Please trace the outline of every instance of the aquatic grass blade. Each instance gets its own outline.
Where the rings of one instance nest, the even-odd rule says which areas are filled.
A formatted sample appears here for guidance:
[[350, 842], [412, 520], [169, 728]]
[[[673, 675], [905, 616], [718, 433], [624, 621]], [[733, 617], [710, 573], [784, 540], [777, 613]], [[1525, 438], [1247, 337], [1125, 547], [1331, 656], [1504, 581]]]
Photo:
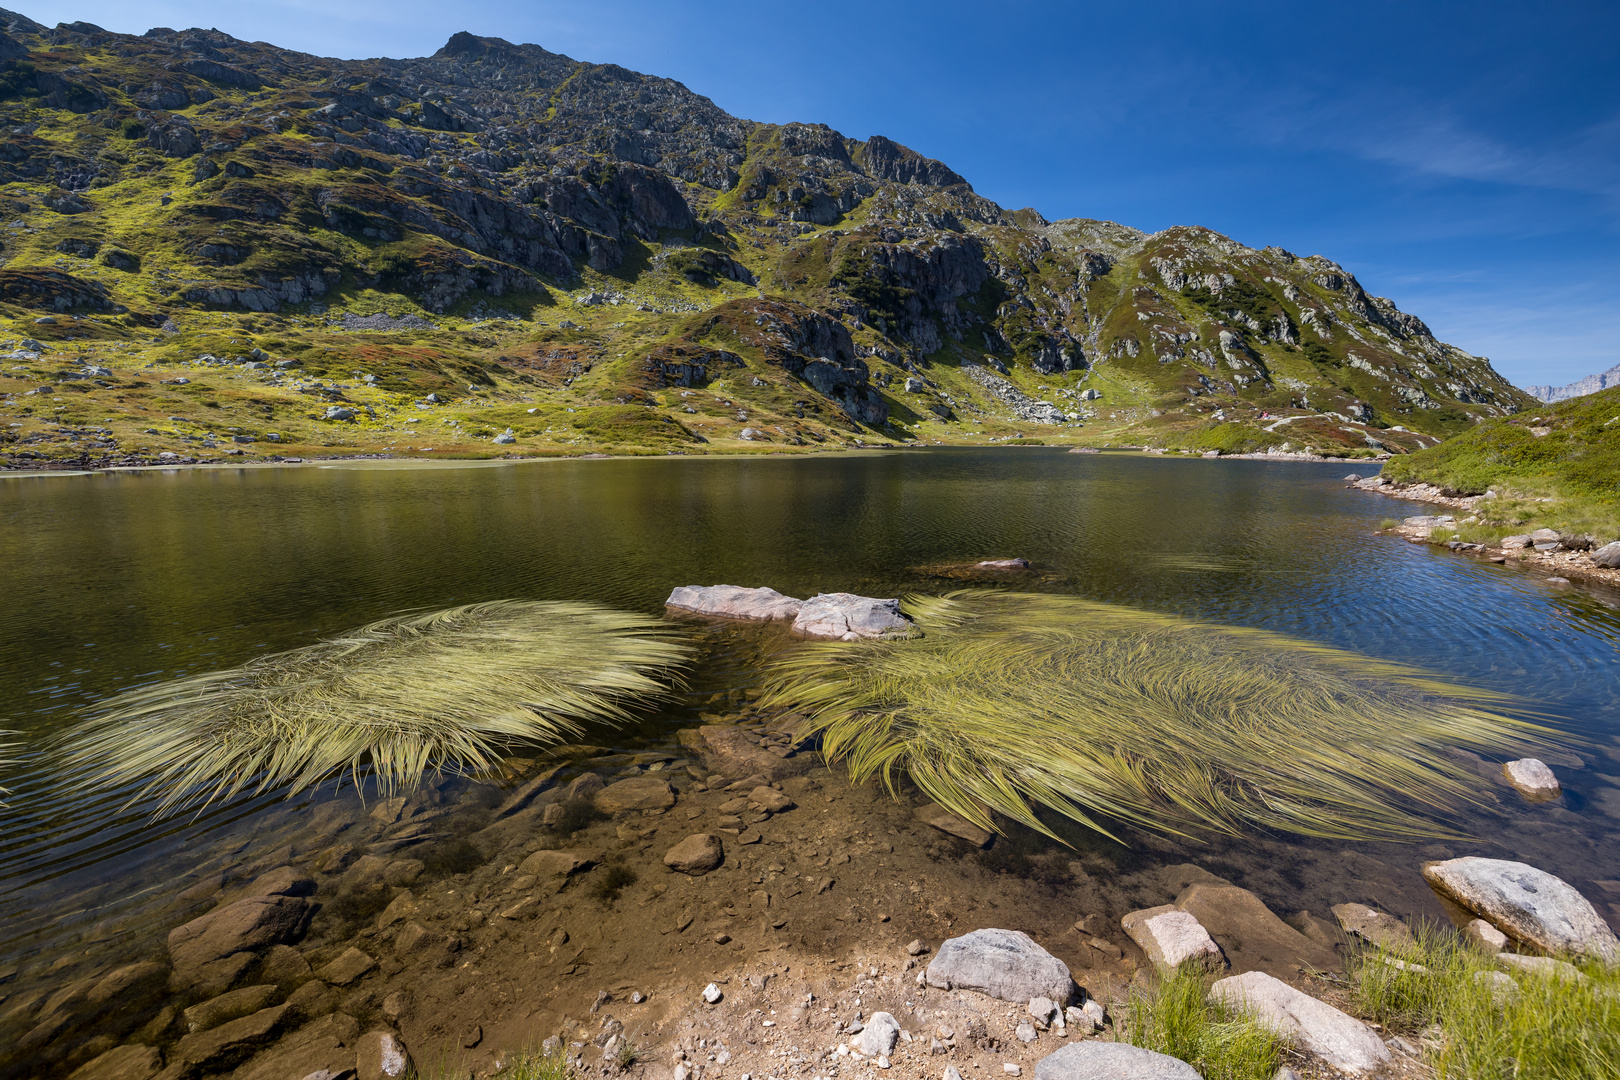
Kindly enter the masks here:
[[583, 603], [498, 601], [385, 619], [315, 645], [253, 660], [237, 668], [139, 688], [107, 700], [68, 735], [62, 752], [82, 784], [115, 787], [140, 784], [130, 804], [154, 798], [157, 815], [285, 785], [290, 795], [330, 777], [370, 775], [384, 794], [413, 785], [428, 771], [482, 771], [494, 765], [505, 748], [520, 742], [552, 743], [577, 735], [588, 721], [623, 722], [631, 708], [666, 695], [669, 680], [688, 661], [689, 651], [657, 620]]
[[844, 763], [854, 780], [908, 778], [930, 798], [974, 824], [995, 831], [995, 814], [1054, 836], [1040, 815], [1050, 811], [1113, 836], [1116, 821], [1167, 834], [1244, 833], [1259, 828], [1342, 839], [1452, 835], [1440, 818], [1477, 799], [1478, 778], [1445, 752], [1518, 753], [1533, 741], [1557, 742], [1553, 733], [1525, 719], [1506, 696], [1463, 686], [1421, 670], [1259, 630], [1225, 627], [1062, 596], [965, 591], [905, 602], [923, 634], [913, 640], [805, 645], [779, 658], [769, 676], [767, 705], [808, 715], [799, 736], [819, 736], [827, 759]]

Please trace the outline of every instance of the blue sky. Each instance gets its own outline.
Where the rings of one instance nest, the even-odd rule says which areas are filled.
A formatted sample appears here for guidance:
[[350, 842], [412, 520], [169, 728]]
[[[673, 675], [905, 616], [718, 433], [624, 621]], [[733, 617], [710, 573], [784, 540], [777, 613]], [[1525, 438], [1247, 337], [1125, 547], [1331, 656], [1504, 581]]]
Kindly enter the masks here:
[[858, 138], [881, 133], [952, 165], [983, 194], [1009, 207], [1033, 206], [1048, 217], [1097, 216], [1152, 230], [1176, 224], [1205, 225], [1251, 245], [1327, 255], [1351, 269], [1367, 288], [1427, 320], [1440, 338], [1489, 357], [1515, 383], [1562, 383], [1620, 363], [1620, 5], [1609, 3], [1243, 3], [849, 2], [791, 3], [671, 0], [392, 2], [68, 0], [19, 8], [44, 24], [82, 19], [122, 32], [201, 26], [334, 57], [426, 55], [461, 28], [678, 79], [737, 116], [766, 121], [820, 121]]

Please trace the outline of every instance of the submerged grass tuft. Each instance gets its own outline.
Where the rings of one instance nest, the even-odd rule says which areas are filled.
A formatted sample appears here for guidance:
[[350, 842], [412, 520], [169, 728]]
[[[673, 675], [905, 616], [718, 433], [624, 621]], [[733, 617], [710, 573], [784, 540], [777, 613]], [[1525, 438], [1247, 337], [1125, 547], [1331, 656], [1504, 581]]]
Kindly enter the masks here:
[[903, 773], [929, 797], [966, 819], [994, 831], [993, 812], [1053, 836], [1036, 812], [1042, 807], [1107, 834], [1105, 818], [1182, 836], [1204, 829], [1239, 835], [1257, 827], [1335, 838], [1446, 836], [1430, 815], [1472, 800], [1479, 779], [1443, 754], [1448, 747], [1517, 754], [1532, 736], [1546, 740], [1552, 733], [1504, 714], [1509, 699], [1439, 679], [1415, 669], [1263, 631], [1217, 626], [1068, 597], [964, 591], [941, 598], [911, 598], [906, 607], [924, 633], [915, 640], [806, 645], [779, 660], [769, 680], [768, 706], [804, 712], [799, 737], [819, 735], [828, 760], [845, 762], [856, 782], [880, 775], [891, 787]]
[[101, 704], [94, 716], [70, 733], [65, 752], [84, 785], [141, 785], [129, 802], [156, 797], [156, 814], [285, 785], [293, 794], [328, 777], [348, 775], [357, 783], [366, 769], [384, 793], [411, 786], [428, 770], [490, 770], [505, 747], [522, 741], [553, 742], [579, 734], [585, 721], [622, 721], [629, 707], [664, 695], [669, 688], [659, 679], [685, 663], [689, 652], [652, 619], [587, 604], [499, 601], [381, 620], [320, 644], [260, 658], [238, 667], [130, 691]]
[[1214, 976], [1191, 962], [1176, 969], [1161, 969], [1152, 989], [1133, 988], [1125, 1034], [1131, 1044], [1178, 1058], [1193, 1066], [1205, 1080], [1269, 1080], [1276, 1073], [1284, 1044], [1274, 1032], [1245, 1013], [1207, 1001], [1207, 993]]

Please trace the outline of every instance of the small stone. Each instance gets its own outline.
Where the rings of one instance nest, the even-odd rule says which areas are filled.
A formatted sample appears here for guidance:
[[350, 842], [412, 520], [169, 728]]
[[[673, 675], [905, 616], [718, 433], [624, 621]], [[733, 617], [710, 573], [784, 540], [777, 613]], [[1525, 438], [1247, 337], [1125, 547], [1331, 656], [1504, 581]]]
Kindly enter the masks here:
[[1003, 1071], [1006, 1075], [1013, 1076], [1020, 1076], [1022, 1071], [1018, 1064], [1008, 1062], [1003, 1064]]
[[942, 1076], [942, 1080], [963, 1080], [962, 1073], [953, 1065], [948, 1065], [945, 1069]]
[[715, 983], [711, 982], [706, 986], [702, 992], [702, 999], [708, 1004], [713, 1005], [719, 1003], [723, 997], [723, 993]]
[[402, 991], [394, 991], [385, 998], [382, 1005], [382, 1014], [391, 1021], [398, 1021], [404, 1014], [408, 1006], [408, 1000]]
[[1055, 1002], [1049, 998], [1043, 997], [1035, 997], [1030, 1000], [1027, 1007], [1028, 1014], [1038, 1023], [1047, 1026], [1057, 1025], [1062, 1026], [1064, 1022], [1063, 1012]]
[[404, 1045], [391, 1031], [375, 1030], [361, 1036], [355, 1045], [357, 1080], [402, 1080], [411, 1072], [411, 1058]]
[[795, 808], [796, 803], [784, 793], [768, 786], [758, 786], [748, 795], [748, 804], [761, 811], [772, 814], [781, 813]]
[[1035, 997], [1048, 997], [1057, 1002], [1068, 1002], [1074, 995], [1076, 987], [1066, 965], [1042, 948], [1023, 932], [992, 928], [984, 928], [944, 942], [924, 973], [926, 984], [941, 989], [968, 989], [1007, 1001], [1026, 1002]]
[[1507, 937], [1495, 927], [1482, 919], [1477, 918], [1468, 922], [1462, 929], [1462, 936], [1471, 943], [1489, 953], [1500, 953], [1507, 948]]
[[689, 836], [667, 851], [663, 860], [665, 865], [678, 872], [696, 876], [701, 876], [719, 867], [725, 860], [724, 848], [719, 837], [706, 833]]
[[665, 809], [674, 805], [676, 801], [674, 791], [666, 781], [653, 777], [644, 776], [622, 780], [607, 786], [593, 798], [597, 809], [607, 814], [638, 810]]
[[1498, 971], [1478, 971], [1472, 976], [1475, 982], [1485, 987], [1495, 1005], [1504, 1007], [1517, 1001], [1522, 993], [1516, 981], [1506, 973]]
[[921, 939], [915, 939], [906, 946], [906, 952], [912, 956], [919, 956], [925, 954], [929, 948]]
[[357, 948], [350, 947], [342, 954], [320, 970], [317, 974], [320, 979], [330, 984], [341, 986], [350, 984], [376, 968], [377, 962], [371, 957]]
[[1016, 1037], [1023, 1043], [1029, 1043], [1035, 1041], [1037, 1037], [1037, 1033], [1033, 1025], [1027, 1021], [1021, 1021], [1015, 1030]]
[[975, 846], [983, 848], [989, 845], [994, 838], [990, 832], [965, 820], [931, 801], [918, 806], [914, 811], [914, 816], [919, 820], [939, 830], [968, 841]]
[[1587, 977], [1571, 964], [1564, 961], [1542, 956], [1529, 956], [1505, 952], [1497, 955], [1497, 961], [1505, 966], [1534, 975], [1563, 982], [1576, 983], [1587, 981]]
[[728, 943], [732, 940], [729, 934], [723, 932], [719, 932], [714, 935], [712, 940], [717, 944], [724, 945]]
[[886, 1056], [892, 1053], [900, 1035], [900, 1026], [892, 1014], [880, 1011], [875, 1013], [867, 1021], [854, 1042], [854, 1047], [869, 1057], [877, 1057]]
[[483, 1031], [481, 1025], [475, 1024], [470, 1032], [463, 1038], [462, 1043], [463, 1048], [471, 1049], [479, 1045], [483, 1038]]
[[1502, 771], [1512, 786], [1531, 802], [1554, 801], [1561, 796], [1561, 786], [1550, 768], [1539, 759], [1527, 758], [1506, 762]]

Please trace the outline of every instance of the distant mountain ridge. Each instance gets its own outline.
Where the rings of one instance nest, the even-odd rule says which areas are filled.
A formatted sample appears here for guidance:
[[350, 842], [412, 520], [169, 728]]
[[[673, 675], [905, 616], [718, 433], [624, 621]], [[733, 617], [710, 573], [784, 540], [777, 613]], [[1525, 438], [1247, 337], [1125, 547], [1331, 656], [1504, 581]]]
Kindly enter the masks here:
[[[0, 175], [15, 223], [0, 261], [0, 312], [28, 333], [40, 312], [111, 312], [178, 355], [216, 348], [208, 331], [222, 315], [282, 333], [292, 320], [384, 309], [435, 318], [499, 308], [528, 313], [513, 321], [540, 350], [532, 365], [574, 365], [539, 391], [568, 406], [669, 407], [668, 391], [724, 381], [736, 429], [812, 438], [799, 422], [830, 415], [902, 439], [940, 423], [959, 431], [996, 420], [1088, 425], [1134, 444], [1229, 450], [1332, 448], [1411, 450], [1533, 403], [1481, 358], [1446, 343], [1329, 258], [1247, 247], [1205, 227], [1175, 227], [1153, 234], [1088, 218], [1050, 222], [1035, 211], [1002, 209], [947, 166], [881, 136], [853, 140], [822, 124], [767, 124], [737, 118], [675, 81], [460, 32], [431, 58], [346, 60], [318, 57], [203, 29], [121, 35], [81, 21], [52, 27], [0, 10]], [[445, 335], [425, 364], [449, 385], [509, 387], [513, 353], [506, 344], [483, 355]], [[335, 371], [346, 346], [326, 342]], [[753, 381], [725, 378], [746, 363]]]
[[1523, 388], [1527, 393], [1545, 403], [1553, 403], [1591, 394], [1620, 385], [1620, 363], [1601, 373], [1588, 376], [1564, 386], [1534, 385]]

